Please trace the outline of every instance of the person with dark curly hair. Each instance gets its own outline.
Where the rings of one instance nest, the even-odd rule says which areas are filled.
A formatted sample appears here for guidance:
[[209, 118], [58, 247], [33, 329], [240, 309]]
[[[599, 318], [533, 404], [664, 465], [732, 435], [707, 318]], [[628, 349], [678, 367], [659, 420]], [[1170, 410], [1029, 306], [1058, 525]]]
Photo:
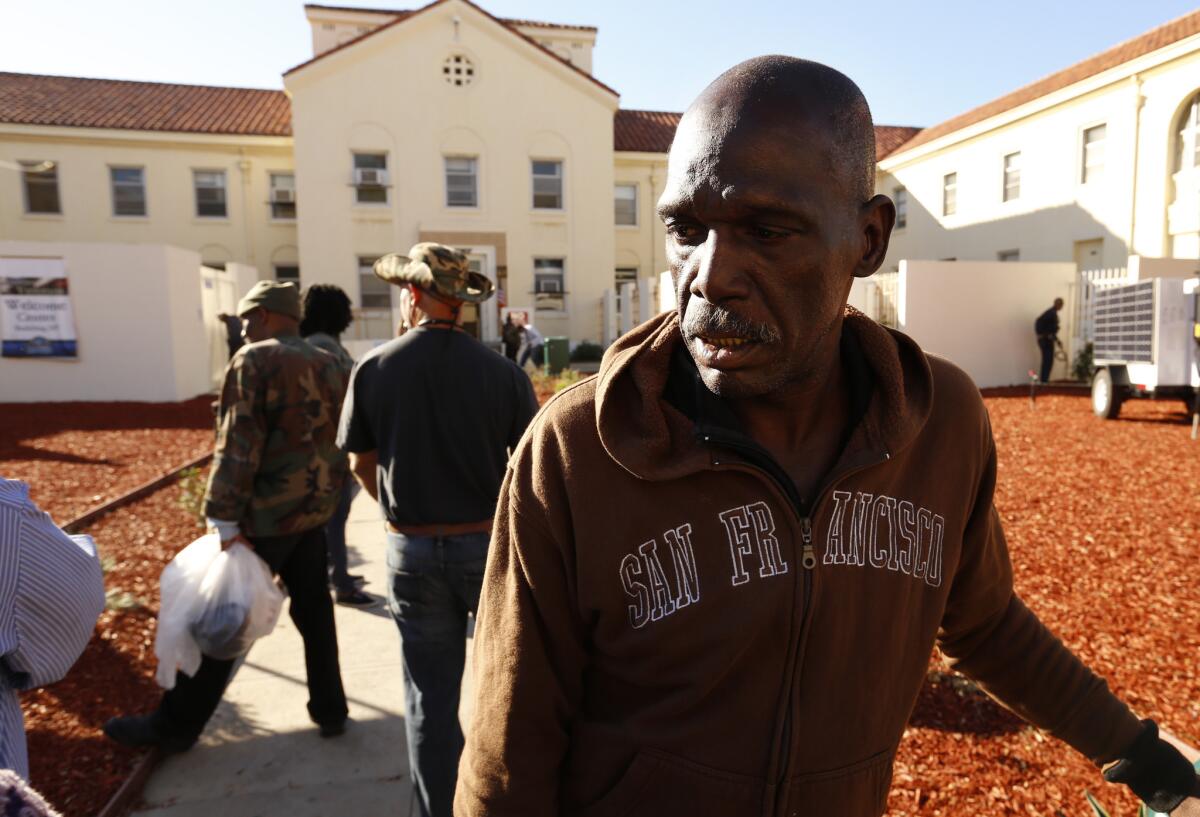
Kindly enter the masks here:
[[[354, 365], [354, 359], [340, 342], [340, 336], [353, 321], [352, 304], [346, 293], [337, 285], [315, 284], [306, 291], [303, 304], [303, 316], [300, 326], [301, 335], [308, 343], [334, 356], [347, 379]], [[348, 574], [345, 527], [353, 500], [360, 488], [355, 480], [349, 478], [345, 483], [337, 510], [327, 524], [325, 533], [331, 569], [330, 580], [333, 586], [337, 603], [362, 607], [373, 605], [377, 599], [359, 589], [364, 577]]]

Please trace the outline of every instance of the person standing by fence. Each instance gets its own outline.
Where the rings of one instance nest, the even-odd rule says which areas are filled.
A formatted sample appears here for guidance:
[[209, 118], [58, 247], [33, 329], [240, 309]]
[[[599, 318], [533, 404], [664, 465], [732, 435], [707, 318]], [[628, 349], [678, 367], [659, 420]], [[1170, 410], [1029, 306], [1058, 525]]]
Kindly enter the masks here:
[[1040, 382], [1044, 384], [1049, 382], [1055, 356], [1056, 348], [1059, 344], [1058, 333], [1060, 327], [1058, 313], [1063, 308], [1064, 302], [1062, 298], [1056, 298], [1052, 306], [1039, 316], [1035, 322], [1035, 332], [1041, 355]]

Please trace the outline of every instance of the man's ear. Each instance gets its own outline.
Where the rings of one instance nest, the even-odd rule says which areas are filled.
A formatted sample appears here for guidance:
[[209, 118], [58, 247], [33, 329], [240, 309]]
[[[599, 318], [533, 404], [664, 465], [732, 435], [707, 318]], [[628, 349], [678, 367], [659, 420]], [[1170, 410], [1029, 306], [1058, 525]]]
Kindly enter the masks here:
[[859, 214], [859, 229], [861, 253], [854, 272], [854, 277], [865, 278], [875, 273], [885, 260], [896, 217], [895, 204], [886, 196], [881, 194], [875, 196], [861, 206]]

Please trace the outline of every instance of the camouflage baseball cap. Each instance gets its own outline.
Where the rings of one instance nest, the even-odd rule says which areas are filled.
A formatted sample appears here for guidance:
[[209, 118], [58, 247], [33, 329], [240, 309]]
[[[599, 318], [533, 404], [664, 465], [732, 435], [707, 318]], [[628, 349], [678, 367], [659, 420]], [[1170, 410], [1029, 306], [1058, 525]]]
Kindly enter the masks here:
[[283, 283], [267, 280], [261, 280], [254, 285], [238, 303], [236, 313], [240, 317], [258, 307], [300, 320], [302, 316], [302, 306], [298, 287], [292, 282]]
[[433, 242], [422, 242], [413, 246], [408, 256], [395, 253], [384, 256], [375, 262], [374, 271], [378, 278], [392, 284], [411, 284], [433, 292], [446, 298], [473, 303], [481, 303], [493, 294], [493, 284], [485, 275], [469, 270], [467, 255], [453, 248]]

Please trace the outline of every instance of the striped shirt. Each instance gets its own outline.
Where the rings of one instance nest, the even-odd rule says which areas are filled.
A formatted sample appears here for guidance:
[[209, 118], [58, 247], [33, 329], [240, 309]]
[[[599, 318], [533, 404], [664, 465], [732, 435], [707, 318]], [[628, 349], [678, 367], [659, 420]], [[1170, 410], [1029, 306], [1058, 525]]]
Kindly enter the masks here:
[[81, 654], [105, 605], [103, 578], [93, 541], [87, 536], [67, 536], [29, 498], [26, 484], [0, 478], [0, 768], [9, 768], [28, 779], [28, 765], [23, 721], [17, 691], [49, 684], [62, 678]]

